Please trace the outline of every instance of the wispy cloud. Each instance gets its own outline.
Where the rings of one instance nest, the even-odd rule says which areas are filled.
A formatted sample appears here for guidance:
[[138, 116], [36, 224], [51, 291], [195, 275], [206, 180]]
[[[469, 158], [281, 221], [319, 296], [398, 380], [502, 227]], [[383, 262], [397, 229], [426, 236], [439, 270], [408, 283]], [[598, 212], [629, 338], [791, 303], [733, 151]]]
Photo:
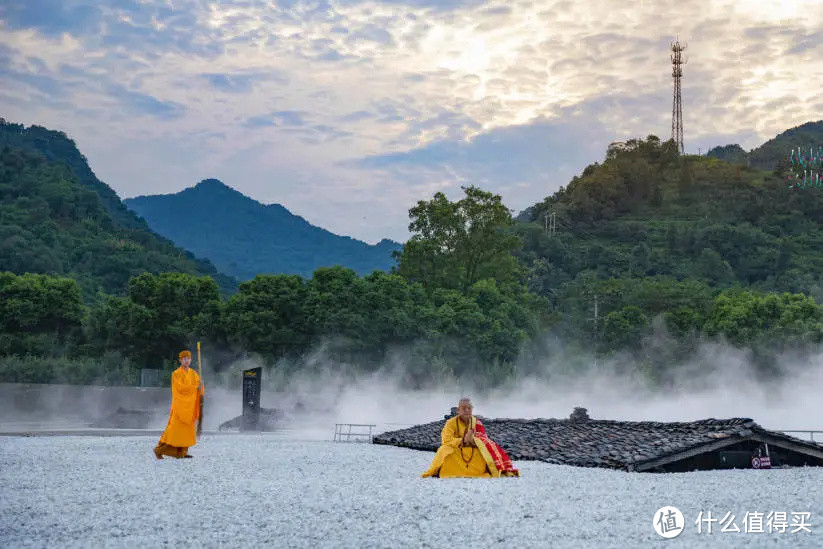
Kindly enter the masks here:
[[0, 4], [0, 75], [4, 118], [60, 128], [75, 137], [101, 177], [126, 196], [168, 189], [170, 172], [181, 189], [202, 177], [217, 176], [259, 200], [281, 202], [313, 222], [372, 241], [384, 236], [404, 238], [407, 207], [436, 190], [458, 192], [460, 184], [477, 183], [502, 193], [509, 207], [522, 209], [564, 185], [586, 164], [601, 159], [609, 141], [654, 133], [667, 138], [672, 107], [668, 42], [677, 34], [690, 42], [684, 80], [684, 110], [688, 151], [738, 138], [747, 149], [787, 128], [819, 117], [823, 96], [813, 78], [823, 72], [823, 13], [817, 0], [718, 0], [637, 0], [528, 0], [520, 3], [497, 0], [276, 0], [271, 2], [175, 0], [7, 0]]
[[113, 85], [108, 88], [109, 94], [118, 101], [121, 105], [132, 113], [139, 116], [143, 115], [147, 115], [164, 120], [170, 120], [181, 117], [185, 114], [186, 106], [170, 101], [162, 101], [150, 95], [127, 89], [123, 86]]
[[297, 127], [302, 126], [306, 123], [304, 118], [307, 113], [298, 111], [278, 111], [263, 115], [253, 116], [246, 120], [245, 126], [253, 128], [275, 126]]

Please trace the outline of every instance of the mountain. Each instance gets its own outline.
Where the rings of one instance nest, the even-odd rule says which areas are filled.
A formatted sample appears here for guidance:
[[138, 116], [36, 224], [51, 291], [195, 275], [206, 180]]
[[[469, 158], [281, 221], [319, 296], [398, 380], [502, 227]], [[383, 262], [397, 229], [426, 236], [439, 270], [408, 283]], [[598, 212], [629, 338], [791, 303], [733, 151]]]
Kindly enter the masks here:
[[[659, 276], [693, 280], [712, 288], [745, 287], [766, 291], [803, 292], [823, 301], [823, 189], [790, 189], [785, 180], [774, 172], [732, 164], [712, 157], [680, 156], [670, 142], [663, 143], [653, 136], [646, 140], [631, 140], [623, 149], [609, 148], [605, 162], [590, 165], [565, 188], [528, 209], [518, 229], [525, 242], [521, 258], [531, 271], [533, 288], [549, 298], [567, 284], [583, 284], [584, 280], [635, 279]], [[819, 122], [787, 132], [756, 150], [762, 155], [779, 148], [774, 142], [788, 144], [795, 139], [807, 140], [810, 128], [820, 129]], [[555, 234], [546, 234], [543, 216], [554, 211], [558, 225]]]
[[401, 244], [385, 239], [374, 245], [332, 233], [309, 223], [278, 204], [264, 205], [242, 194], [216, 179], [208, 179], [175, 194], [143, 196], [125, 200], [127, 206], [145, 219], [154, 230], [199, 256], [209, 258], [221, 270], [244, 281], [262, 273], [298, 274], [308, 278], [317, 267], [339, 265], [350, 268], [363, 276], [374, 270], [390, 270], [394, 263], [392, 252], [401, 248]]
[[25, 272], [68, 275], [78, 280], [87, 299], [99, 292], [124, 295], [130, 277], [146, 272], [177, 272], [213, 276], [224, 294], [236, 291], [237, 281], [219, 273], [209, 261], [200, 259], [150, 230], [146, 223], [125, 207], [113, 190], [95, 176], [73, 141], [63, 133], [36, 126], [26, 127], [0, 119], [0, 270], [20, 274]]
[[809, 122], [785, 131], [769, 141], [747, 153], [737, 144], [712, 148], [707, 154], [708, 157], [720, 159], [729, 162], [767, 170], [774, 170], [780, 161], [787, 158], [791, 149], [798, 147], [805, 148], [823, 145], [823, 120], [814, 122]]

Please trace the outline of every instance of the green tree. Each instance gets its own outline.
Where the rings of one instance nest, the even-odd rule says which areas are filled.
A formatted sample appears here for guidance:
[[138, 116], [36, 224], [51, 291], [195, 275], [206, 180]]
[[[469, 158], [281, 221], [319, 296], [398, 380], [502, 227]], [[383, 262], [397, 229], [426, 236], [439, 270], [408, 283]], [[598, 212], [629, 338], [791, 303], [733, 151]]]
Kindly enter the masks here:
[[249, 352], [257, 353], [273, 360], [292, 355], [298, 355], [308, 349], [312, 335], [307, 312], [308, 286], [302, 277], [295, 275], [259, 275], [252, 280], [240, 284], [238, 293], [230, 298], [225, 304], [222, 320], [228, 341], [239, 348]]
[[452, 202], [439, 192], [429, 201], [421, 201], [409, 211], [411, 222], [409, 226], [412, 236], [398, 255], [397, 272], [412, 282], [420, 282], [430, 292], [436, 288], [450, 288], [466, 293], [479, 280], [491, 278], [504, 285], [516, 281], [519, 274], [518, 263], [512, 254], [520, 246], [520, 240], [510, 229], [513, 224], [511, 213], [502, 202], [501, 197], [472, 186], [463, 188], [465, 195], [460, 201]]
[[706, 335], [721, 335], [737, 346], [756, 344], [781, 347], [785, 346], [794, 347], [820, 343], [823, 339], [823, 309], [810, 297], [798, 294], [763, 294], [749, 291], [731, 290], [720, 295], [716, 298], [710, 315], [704, 327]]
[[174, 360], [180, 348], [190, 345], [208, 329], [206, 319], [219, 318], [220, 302], [219, 290], [214, 280], [208, 276], [200, 277], [182, 273], [165, 273], [157, 275], [146, 273], [130, 279], [128, 298], [108, 298], [92, 310], [89, 323], [88, 336], [92, 348], [99, 352], [107, 350], [123, 350], [142, 367], [158, 367]]
[[66, 346], [77, 339], [85, 311], [77, 283], [72, 279], [27, 273], [19, 276], [9, 272], [0, 272], [0, 356], [9, 355], [60, 356], [66, 351]]
[[629, 306], [606, 315], [603, 325], [603, 332], [604, 350], [616, 350], [639, 346], [642, 338], [646, 333], [649, 326], [649, 321], [641, 309], [635, 306]]

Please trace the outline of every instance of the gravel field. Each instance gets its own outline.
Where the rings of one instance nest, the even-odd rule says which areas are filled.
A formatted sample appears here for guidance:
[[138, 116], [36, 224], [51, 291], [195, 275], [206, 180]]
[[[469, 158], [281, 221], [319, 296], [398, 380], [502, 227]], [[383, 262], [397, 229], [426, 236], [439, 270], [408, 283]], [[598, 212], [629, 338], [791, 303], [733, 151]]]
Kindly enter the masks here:
[[[660, 544], [676, 547], [823, 547], [823, 469], [714, 471], [661, 475], [569, 467], [518, 461], [521, 479], [420, 479], [433, 454], [393, 447], [298, 440], [292, 435], [236, 435], [207, 435], [192, 451], [196, 459], [156, 461], [151, 451], [156, 437], [0, 437], [0, 547], [156, 547], [160, 546], [253, 547], [444, 547], [448, 545], [519, 547], [641, 547]], [[682, 535], [666, 541], [651, 526], [656, 509], [670, 504], [682, 510], [686, 523]], [[786, 511], [789, 527], [784, 533], [769, 532], [764, 516], [762, 533], [745, 533], [745, 512]], [[695, 520], [701, 510], [720, 520], [730, 511], [740, 532], [720, 533], [720, 522], [714, 523], [712, 534], [699, 534]], [[792, 532], [793, 512], [810, 512], [810, 532]]]

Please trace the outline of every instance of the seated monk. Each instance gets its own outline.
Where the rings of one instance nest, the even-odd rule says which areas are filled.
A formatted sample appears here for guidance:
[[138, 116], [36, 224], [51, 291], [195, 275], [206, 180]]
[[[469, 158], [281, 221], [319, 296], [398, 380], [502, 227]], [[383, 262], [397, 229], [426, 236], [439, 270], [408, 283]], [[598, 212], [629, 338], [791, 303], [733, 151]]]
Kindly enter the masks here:
[[191, 360], [191, 353], [187, 350], [179, 352], [180, 367], [173, 372], [171, 380], [172, 401], [168, 423], [166, 428], [154, 450], [157, 459], [162, 459], [164, 455], [177, 458], [192, 458], [188, 453], [188, 448], [196, 444], [196, 425], [200, 410], [200, 398], [203, 393], [204, 389], [199, 376], [195, 370], [189, 367]]
[[480, 421], [472, 415], [473, 407], [470, 399], [464, 398], [458, 402], [458, 415], [448, 420], [441, 433], [442, 444], [438, 450], [430, 467], [422, 476], [427, 477], [486, 477], [519, 476], [519, 471], [513, 467], [511, 460], [504, 450], [486, 436], [485, 429]]

